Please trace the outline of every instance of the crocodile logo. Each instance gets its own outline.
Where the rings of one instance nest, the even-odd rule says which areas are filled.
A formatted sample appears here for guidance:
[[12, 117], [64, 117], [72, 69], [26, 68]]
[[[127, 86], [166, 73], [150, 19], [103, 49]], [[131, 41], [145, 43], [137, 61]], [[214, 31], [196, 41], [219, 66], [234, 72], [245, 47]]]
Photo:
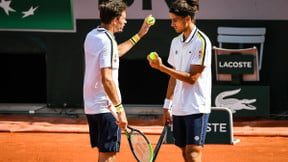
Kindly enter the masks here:
[[256, 102], [256, 99], [246, 99], [228, 98], [228, 97], [239, 93], [241, 90], [241, 88], [238, 89], [226, 91], [219, 93], [215, 99], [215, 105], [218, 107], [225, 107], [229, 108], [232, 112], [232, 113], [236, 113], [236, 111], [241, 110], [256, 110], [256, 107], [250, 104]]

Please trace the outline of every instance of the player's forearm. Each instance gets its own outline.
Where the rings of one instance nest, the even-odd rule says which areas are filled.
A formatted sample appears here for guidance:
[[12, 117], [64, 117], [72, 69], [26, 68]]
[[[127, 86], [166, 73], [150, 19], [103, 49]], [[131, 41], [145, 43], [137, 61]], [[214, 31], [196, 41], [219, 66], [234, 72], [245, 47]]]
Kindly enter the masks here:
[[134, 35], [128, 40], [124, 42], [119, 45], [118, 46], [119, 55], [120, 57], [124, 55], [135, 45], [139, 42], [142, 37], [143, 37], [148, 33], [149, 29], [152, 25], [151, 23], [150, 25], [146, 23], [146, 19], [150, 16], [152, 15], [148, 15], [144, 20], [144, 21], [138, 33]]
[[185, 82], [192, 84], [195, 82], [191, 82], [191, 77], [190, 73], [186, 72], [179, 71], [172, 68], [168, 67], [164, 65], [161, 65], [159, 68], [160, 71], [167, 74], [172, 77], [174, 78], [182, 81]]
[[118, 96], [117, 89], [115, 83], [111, 80], [104, 80], [106, 81], [102, 81], [103, 86], [106, 93], [111, 101], [113, 105], [117, 105], [117, 104], [121, 103], [120, 97]]
[[174, 89], [176, 84], [176, 79], [172, 77], [170, 77], [168, 84], [166, 95], [166, 98], [170, 100], [173, 100]]
[[120, 57], [126, 54], [134, 45], [130, 40], [128, 40], [124, 42], [119, 45], [118, 46], [119, 57]]

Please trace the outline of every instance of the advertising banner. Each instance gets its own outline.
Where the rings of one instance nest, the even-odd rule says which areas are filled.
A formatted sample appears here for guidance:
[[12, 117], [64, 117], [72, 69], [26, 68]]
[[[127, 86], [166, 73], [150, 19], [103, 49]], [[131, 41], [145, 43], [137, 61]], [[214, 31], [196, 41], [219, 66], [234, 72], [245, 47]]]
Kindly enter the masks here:
[[221, 85], [214, 85], [212, 89], [212, 105], [216, 107], [225, 107], [229, 108], [232, 112], [233, 116], [252, 117], [268, 117], [270, 112], [270, 93], [269, 89], [270, 90], [269, 86], [264, 86], [256, 85], [258, 86], [242, 85], [237, 86]]
[[73, 0], [29, 0], [0, 0], [0, 30], [9, 31], [54, 31], [65, 32], [69, 31], [71, 32], [75, 30], [75, 25], [73, 13]]

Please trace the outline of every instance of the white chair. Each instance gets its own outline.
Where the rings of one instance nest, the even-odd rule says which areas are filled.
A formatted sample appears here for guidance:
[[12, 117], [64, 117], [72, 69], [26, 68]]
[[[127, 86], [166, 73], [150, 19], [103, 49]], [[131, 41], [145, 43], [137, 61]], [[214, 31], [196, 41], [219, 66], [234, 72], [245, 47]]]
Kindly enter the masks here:
[[245, 44], [260, 44], [260, 47], [259, 51], [260, 56], [258, 61], [259, 63], [258, 67], [259, 71], [261, 70], [263, 55], [263, 51], [265, 38], [266, 28], [260, 27], [255, 28], [251, 27], [247, 28], [237, 27], [218, 27], [218, 35], [217, 40], [219, 44], [219, 47], [222, 48], [224, 43]]

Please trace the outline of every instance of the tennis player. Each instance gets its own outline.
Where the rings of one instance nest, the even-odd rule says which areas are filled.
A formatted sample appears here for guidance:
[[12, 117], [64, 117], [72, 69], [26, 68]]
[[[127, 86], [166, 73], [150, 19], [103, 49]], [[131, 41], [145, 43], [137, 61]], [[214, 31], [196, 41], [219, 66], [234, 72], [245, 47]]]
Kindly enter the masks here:
[[[121, 1], [109, 1], [101, 4], [99, 6], [101, 25], [89, 32], [86, 36], [84, 44], [85, 60], [85, 72], [83, 90], [85, 112], [88, 121], [91, 147], [97, 147], [99, 152], [99, 162], [111, 162], [116, 161], [116, 153], [120, 151], [121, 129], [126, 129], [128, 124], [125, 111], [121, 102], [121, 96], [118, 84], [119, 57], [125, 54], [147, 33], [151, 25], [145, 23], [148, 16], [145, 19], [138, 33], [133, 36], [128, 40], [118, 45], [113, 33], [122, 32], [126, 23], [126, 15], [127, 5]], [[118, 116], [118, 121], [117, 122], [108, 109], [115, 106]]]
[[205, 141], [209, 115], [211, 110], [211, 88], [212, 84], [211, 75], [211, 57], [212, 49], [210, 40], [203, 32], [199, 30], [195, 24], [195, 15], [199, 8], [199, 0], [176, 0], [170, 7], [169, 15], [171, 20], [171, 25], [179, 35], [172, 40], [168, 59], [168, 63], [173, 67], [171, 68], [162, 64], [161, 58], [157, 55], [155, 60], [147, 57], [151, 67], [159, 70], [164, 73], [170, 75], [166, 97], [163, 108], [163, 120], [173, 122], [173, 134], [175, 138], [175, 144], [182, 149], [182, 154], [185, 162], [201, 162], [202, 150]]

